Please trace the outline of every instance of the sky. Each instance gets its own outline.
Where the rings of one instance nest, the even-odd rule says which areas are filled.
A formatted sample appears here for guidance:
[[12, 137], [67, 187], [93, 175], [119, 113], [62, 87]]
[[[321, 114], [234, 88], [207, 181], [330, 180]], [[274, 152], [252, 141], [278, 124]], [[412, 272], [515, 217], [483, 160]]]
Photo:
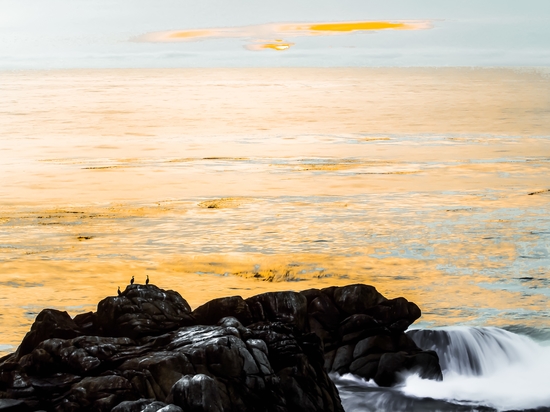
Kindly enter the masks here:
[[[276, 2], [247, 0], [0, 0], [0, 69], [188, 67], [281, 67], [484, 66], [550, 66], [550, 1], [546, 0], [321, 0], [283, 0]], [[373, 21], [420, 24], [423, 28], [413, 30], [389, 29], [306, 34], [302, 32], [272, 30], [281, 25], [368, 22]], [[205, 37], [184, 36], [176, 41], [165, 41], [153, 36], [161, 31], [214, 30], [216, 35]]]

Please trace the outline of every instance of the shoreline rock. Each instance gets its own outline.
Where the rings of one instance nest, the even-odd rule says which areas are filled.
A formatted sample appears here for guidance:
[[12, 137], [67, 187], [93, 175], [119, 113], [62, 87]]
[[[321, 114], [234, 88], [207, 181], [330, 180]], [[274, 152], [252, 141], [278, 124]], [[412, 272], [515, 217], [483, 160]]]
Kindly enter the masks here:
[[343, 412], [337, 389], [329, 377], [329, 373], [353, 373], [366, 379], [373, 379], [380, 386], [390, 386], [398, 382], [401, 371], [415, 371], [425, 378], [443, 379], [436, 352], [421, 350], [404, 332], [421, 314], [419, 307], [403, 298], [387, 299], [372, 286], [357, 284], [296, 292], [268, 292], [245, 299], [239, 296], [214, 299], [192, 310], [179, 292], [163, 290], [153, 285], [129, 285], [120, 296], [108, 297], [99, 302], [97, 311], [78, 315], [73, 319], [65, 312], [45, 308], [38, 316], [16, 352], [0, 360], [0, 410], [41, 410], [61, 412], [84, 411], [109, 411], [118, 412], [151, 411], [173, 412], [184, 411], [267, 411], [271, 412], [312, 411]]

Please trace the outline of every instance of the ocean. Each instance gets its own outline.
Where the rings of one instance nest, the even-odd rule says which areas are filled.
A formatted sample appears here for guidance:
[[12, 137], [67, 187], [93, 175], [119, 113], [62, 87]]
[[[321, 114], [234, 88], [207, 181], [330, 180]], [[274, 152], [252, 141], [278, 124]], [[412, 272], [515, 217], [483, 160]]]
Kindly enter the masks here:
[[279, 69], [177, 69], [31, 70], [0, 72], [0, 353], [13, 352], [42, 308], [66, 310], [72, 315], [95, 309], [98, 301], [126, 285], [132, 276], [181, 293], [193, 308], [212, 298], [231, 295], [251, 296], [262, 292], [361, 283], [371, 284], [389, 298], [403, 296], [419, 305], [423, 314], [408, 333], [423, 347], [436, 349], [444, 363], [444, 382], [423, 381], [411, 374], [399, 386], [385, 390], [351, 375], [335, 376], [346, 411], [416, 410], [421, 411], [524, 410], [550, 406], [550, 304], [550, 79], [548, 69], [394, 68], [361, 68], [331, 69], [283, 68]]

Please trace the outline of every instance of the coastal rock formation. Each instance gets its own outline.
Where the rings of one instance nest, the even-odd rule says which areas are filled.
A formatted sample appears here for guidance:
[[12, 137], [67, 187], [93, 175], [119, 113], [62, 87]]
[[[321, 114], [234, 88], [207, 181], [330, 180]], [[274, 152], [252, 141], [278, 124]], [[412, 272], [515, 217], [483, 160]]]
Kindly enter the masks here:
[[379, 385], [389, 386], [398, 381], [399, 371], [414, 370], [426, 378], [442, 379], [436, 353], [419, 349], [403, 331], [420, 316], [420, 308], [403, 298], [387, 300], [371, 286], [355, 285], [299, 292], [271, 292], [244, 299], [238, 296], [215, 299], [193, 310], [177, 292], [163, 290], [153, 285], [131, 285], [119, 296], [106, 298], [98, 304], [97, 312], [78, 315], [73, 319], [65, 312], [49, 309], [43, 310], [15, 353], [0, 359], [0, 410], [95, 411], [132, 412], [137, 411], [184, 412], [259, 411], [279, 412], [294, 411], [343, 411], [337, 391], [327, 373], [351, 373], [376, 381]]

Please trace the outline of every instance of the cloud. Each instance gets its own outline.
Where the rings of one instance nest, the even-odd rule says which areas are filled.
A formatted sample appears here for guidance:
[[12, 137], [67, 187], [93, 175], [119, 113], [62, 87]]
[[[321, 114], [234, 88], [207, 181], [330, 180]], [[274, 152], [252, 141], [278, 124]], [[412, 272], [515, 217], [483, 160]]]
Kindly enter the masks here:
[[406, 21], [356, 21], [334, 22], [302, 23], [274, 23], [250, 26], [185, 30], [176, 30], [147, 33], [132, 40], [138, 42], [156, 42], [160, 43], [171, 42], [188, 42], [208, 39], [231, 38], [242, 38], [253, 42], [245, 47], [250, 50], [263, 50], [270, 49], [280, 51], [289, 49], [294, 43], [282, 40], [283, 37], [325, 36], [344, 35], [359, 32], [387, 30], [423, 30], [433, 28], [430, 20], [408, 20]]

